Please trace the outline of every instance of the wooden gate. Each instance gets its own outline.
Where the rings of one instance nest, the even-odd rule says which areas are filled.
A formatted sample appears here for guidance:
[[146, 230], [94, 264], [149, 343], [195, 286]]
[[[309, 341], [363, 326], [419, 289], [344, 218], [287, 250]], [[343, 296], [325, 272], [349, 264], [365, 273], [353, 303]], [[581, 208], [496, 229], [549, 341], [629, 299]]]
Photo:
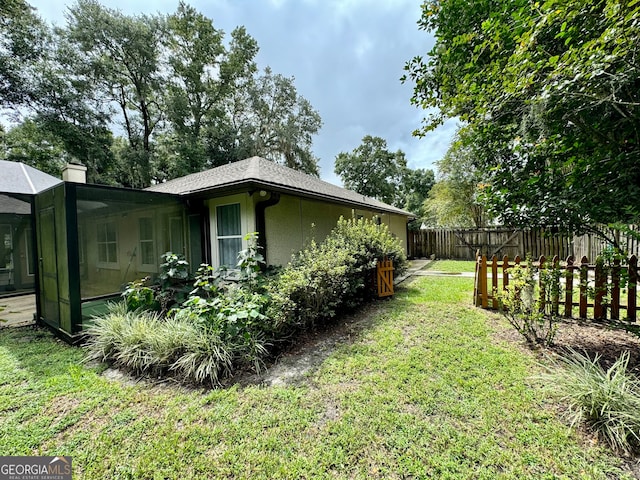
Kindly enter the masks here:
[[385, 260], [387, 259], [378, 261], [377, 266], [377, 291], [378, 297], [386, 297], [394, 294], [393, 275], [394, 268], [392, 260]]

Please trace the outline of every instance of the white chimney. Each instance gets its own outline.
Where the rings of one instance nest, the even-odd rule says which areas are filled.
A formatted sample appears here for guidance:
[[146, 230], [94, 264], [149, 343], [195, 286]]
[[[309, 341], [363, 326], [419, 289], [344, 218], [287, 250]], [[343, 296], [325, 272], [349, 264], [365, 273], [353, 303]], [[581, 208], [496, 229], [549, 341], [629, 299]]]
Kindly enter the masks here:
[[63, 169], [62, 174], [62, 178], [64, 181], [78, 183], [86, 183], [86, 175], [87, 167], [81, 164], [77, 163], [67, 163]]

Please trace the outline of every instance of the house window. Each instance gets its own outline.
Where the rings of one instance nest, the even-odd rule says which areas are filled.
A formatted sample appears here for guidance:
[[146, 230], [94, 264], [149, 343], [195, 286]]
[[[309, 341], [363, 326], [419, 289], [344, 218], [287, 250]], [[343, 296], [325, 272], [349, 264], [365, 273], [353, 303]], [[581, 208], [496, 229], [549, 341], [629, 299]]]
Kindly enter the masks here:
[[140, 257], [141, 265], [155, 265], [157, 262], [155, 251], [155, 245], [153, 227], [153, 219], [148, 217], [139, 218]]
[[182, 218], [178, 217], [172, 217], [170, 219], [170, 223], [169, 234], [170, 232], [169, 241], [170, 245], [169, 246], [171, 252], [178, 254], [184, 254], [183, 227]]
[[12, 252], [13, 248], [12, 239], [12, 230], [10, 225], [0, 225], [0, 270], [6, 269], [9, 270], [13, 268], [13, 257]]
[[117, 250], [117, 241], [116, 226], [115, 222], [105, 222], [97, 224], [97, 236], [98, 258], [98, 262], [105, 265], [115, 265], [118, 263]]
[[219, 264], [234, 268], [237, 262], [237, 254], [242, 248], [241, 220], [240, 211], [240, 203], [225, 205], [216, 207], [217, 238], [219, 258]]

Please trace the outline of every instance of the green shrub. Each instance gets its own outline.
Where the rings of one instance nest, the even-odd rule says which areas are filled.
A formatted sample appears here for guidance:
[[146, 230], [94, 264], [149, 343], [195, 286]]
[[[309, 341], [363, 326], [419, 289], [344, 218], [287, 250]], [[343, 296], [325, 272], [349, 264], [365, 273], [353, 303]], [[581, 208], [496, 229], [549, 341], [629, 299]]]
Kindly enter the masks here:
[[606, 372], [599, 363], [600, 358], [597, 354], [593, 359], [571, 349], [567, 357], [560, 358], [561, 368], [546, 374], [543, 378], [550, 388], [561, 393], [563, 400], [567, 402], [572, 413], [572, 426], [584, 420], [605, 441], [617, 452], [627, 454], [638, 450], [640, 443], [640, 382], [636, 376], [628, 372], [629, 352], [624, 352]]
[[378, 259], [386, 258], [393, 259], [397, 275], [406, 269], [407, 261], [399, 240], [391, 235], [386, 224], [378, 225], [373, 221], [364, 219], [348, 220], [341, 218], [336, 227], [322, 244], [313, 242], [305, 249], [293, 257], [290, 263], [268, 287], [271, 303], [268, 314], [272, 321], [273, 335], [283, 335], [292, 329], [314, 324], [332, 318], [342, 309], [349, 309], [361, 304], [373, 295], [372, 275]]
[[503, 292], [493, 292], [498, 298], [500, 305], [500, 311], [513, 327], [526, 339], [530, 346], [551, 346], [555, 338], [560, 317], [553, 307], [554, 301], [557, 302], [561, 294], [560, 270], [557, 266], [546, 265], [541, 268], [535, 267], [529, 257], [526, 266], [517, 265], [510, 271], [509, 284]]

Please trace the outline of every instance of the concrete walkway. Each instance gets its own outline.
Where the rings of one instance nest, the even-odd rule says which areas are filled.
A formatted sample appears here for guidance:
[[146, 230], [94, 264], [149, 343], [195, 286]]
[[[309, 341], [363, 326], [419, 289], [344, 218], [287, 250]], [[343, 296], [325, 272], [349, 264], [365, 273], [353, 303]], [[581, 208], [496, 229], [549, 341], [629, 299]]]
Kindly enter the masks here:
[[402, 276], [397, 278], [394, 282], [396, 284], [400, 283], [411, 277], [428, 276], [451, 276], [468, 277], [472, 278], [476, 275], [472, 272], [456, 272], [456, 273], [424, 269], [434, 260], [426, 259], [414, 259], [409, 261], [409, 267], [406, 273]]
[[28, 294], [11, 297], [4, 297], [0, 298], [0, 328], [30, 325], [35, 324], [36, 303], [35, 294]]

